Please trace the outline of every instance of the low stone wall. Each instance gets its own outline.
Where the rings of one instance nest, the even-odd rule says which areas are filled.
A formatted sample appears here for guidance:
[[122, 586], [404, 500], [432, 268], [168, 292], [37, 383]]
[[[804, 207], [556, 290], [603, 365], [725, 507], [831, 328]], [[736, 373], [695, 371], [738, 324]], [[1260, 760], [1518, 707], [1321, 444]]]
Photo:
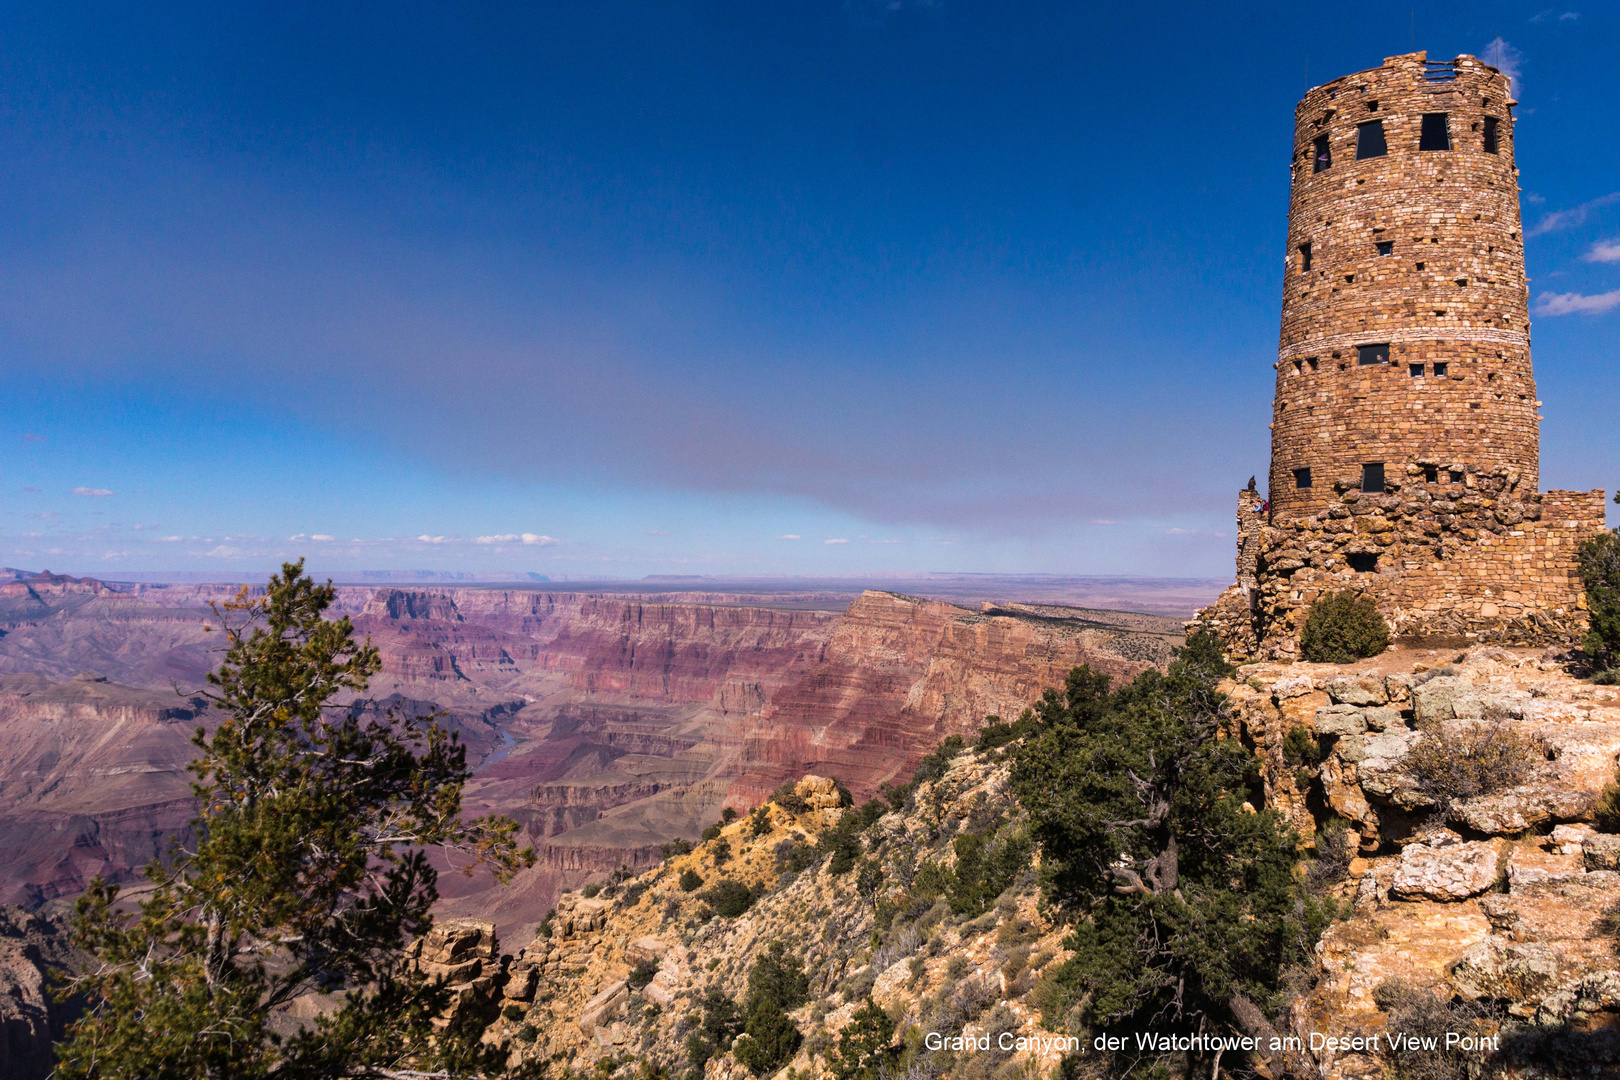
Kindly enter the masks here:
[[[1604, 491], [1522, 491], [1519, 474], [1505, 468], [1486, 473], [1464, 472], [1461, 483], [1425, 482], [1421, 461], [1379, 496], [1338, 484], [1333, 501], [1317, 514], [1273, 523], [1244, 538], [1243, 562], [1253, 558], [1253, 587], [1241, 580], [1199, 617], [1214, 623], [1236, 656], [1284, 659], [1297, 655], [1298, 637], [1310, 606], [1323, 592], [1350, 589], [1373, 597], [1396, 635], [1458, 635], [1477, 641], [1510, 644], [1574, 643], [1585, 633], [1588, 618], [1576, 559], [1581, 542], [1605, 528]], [[1240, 502], [1240, 526], [1250, 508]]]

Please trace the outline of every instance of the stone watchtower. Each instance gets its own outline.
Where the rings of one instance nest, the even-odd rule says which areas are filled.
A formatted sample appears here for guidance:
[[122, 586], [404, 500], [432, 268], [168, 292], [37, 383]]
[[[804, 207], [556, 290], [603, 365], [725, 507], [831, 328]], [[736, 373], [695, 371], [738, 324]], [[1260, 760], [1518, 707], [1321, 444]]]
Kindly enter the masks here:
[[1515, 163], [1511, 87], [1505, 75], [1469, 55], [1438, 63], [1417, 52], [1310, 90], [1296, 109], [1290, 210], [1269, 472], [1269, 512], [1257, 512], [1251, 495], [1239, 501], [1239, 583], [1207, 612], [1240, 654], [1290, 656], [1308, 605], [1323, 591], [1351, 588], [1373, 595], [1396, 633], [1463, 635], [1481, 640], [1537, 642], [1569, 638], [1584, 625], [1582, 586], [1574, 571], [1578, 542], [1604, 526], [1603, 492], [1539, 492], [1539, 419], [1530, 355], [1528, 303]]

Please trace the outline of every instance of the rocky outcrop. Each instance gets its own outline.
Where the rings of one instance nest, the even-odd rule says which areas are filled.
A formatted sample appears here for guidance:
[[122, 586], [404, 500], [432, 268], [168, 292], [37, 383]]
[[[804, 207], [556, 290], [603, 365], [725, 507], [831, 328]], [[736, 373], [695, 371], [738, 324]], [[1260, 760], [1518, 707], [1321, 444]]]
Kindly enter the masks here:
[[53, 992], [90, 960], [69, 942], [67, 930], [60, 919], [29, 913], [15, 906], [0, 907], [0, 1075], [12, 1080], [44, 1080], [55, 1066], [52, 1044], [63, 1037], [67, 1025], [79, 1013], [80, 1001], [59, 1002]]
[[1392, 894], [1399, 899], [1425, 899], [1443, 902], [1461, 900], [1484, 892], [1496, 885], [1500, 852], [1498, 845], [1481, 842], [1462, 842], [1458, 835], [1447, 830], [1438, 830], [1421, 843], [1412, 843], [1403, 848], [1393, 879]]

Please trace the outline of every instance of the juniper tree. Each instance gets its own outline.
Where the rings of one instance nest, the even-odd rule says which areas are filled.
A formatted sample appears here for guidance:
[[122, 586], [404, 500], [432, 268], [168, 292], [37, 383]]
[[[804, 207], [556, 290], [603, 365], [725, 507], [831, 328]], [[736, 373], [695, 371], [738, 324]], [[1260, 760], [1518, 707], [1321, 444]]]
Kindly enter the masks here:
[[[467, 852], [503, 880], [535, 856], [517, 845], [517, 824], [502, 817], [461, 818], [461, 788], [469, 775], [463, 746], [430, 718], [379, 714], [360, 699], [380, 663], [376, 648], [355, 639], [351, 620], [326, 618], [336, 590], [311, 581], [300, 562], [285, 564], [259, 598], [245, 591], [215, 610], [224, 638], [224, 657], [207, 693], [224, 717], [212, 734], [197, 730], [195, 846], [146, 867], [150, 892], [131, 907], [115, 884], [96, 878], [76, 906], [75, 936], [100, 962], [71, 988], [92, 1003], [58, 1048], [58, 1080], [381, 1076], [407, 1065], [471, 1075], [499, 1067], [505, 1053], [478, 1046], [478, 1030], [449, 1029], [434, 1035], [433, 1020], [448, 1005], [448, 993], [402, 965], [406, 944], [429, 928], [437, 876], [425, 849], [439, 847]], [[286, 1037], [272, 1030], [276, 1015], [291, 999], [314, 992], [338, 994], [338, 1007]]]
[[[1078, 1008], [1086, 1025], [1113, 1034], [1274, 1034], [1266, 1014], [1279, 1003], [1283, 973], [1306, 959], [1325, 918], [1296, 876], [1297, 839], [1276, 812], [1247, 805], [1247, 795], [1259, 763], [1238, 739], [1219, 737], [1225, 704], [1214, 683], [1228, 668], [1211, 642], [1199, 637], [1182, 650], [1166, 674], [1151, 670], [1113, 691], [1106, 676], [1083, 666], [1072, 671], [1062, 692], [1049, 690], [1034, 710], [1034, 731], [1015, 752], [1013, 787], [1029, 814], [1030, 833], [1041, 848], [1045, 894], [1075, 925], [1065, 944], [1075, 954], [1054, 972], [1045, 1010], [1050, 1014]], [[1124, 1072], [1152, 1065], [1151, 1055], [1115, 1063]]]

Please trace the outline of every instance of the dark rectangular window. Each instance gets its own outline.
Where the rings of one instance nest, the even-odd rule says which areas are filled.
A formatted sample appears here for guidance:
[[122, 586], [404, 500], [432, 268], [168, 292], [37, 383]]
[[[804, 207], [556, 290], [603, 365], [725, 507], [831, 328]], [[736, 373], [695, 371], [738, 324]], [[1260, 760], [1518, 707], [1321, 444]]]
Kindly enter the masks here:
[[1352, 570], [1358, 573], [1373, 573], [1377, 571], [1378, 553], [1350, 553], [1346, 558]]
[[1312, 246], [1310, 241], [1299, 246], [1298, 250], [1300, 257], [1300, 273], [1308, 272], [1312, 267]]
[[1311, 469], [1307, 467], [1293, 470], [1293, 475], [1297, 489], [1308, 489], [1312, 487]]
[[1358, 366], [1365, 366], [1379, 364], [1387, 364], [1390, 359], [1390, 347], [1388, 343], [1358, 346]]
[[1446, 113], [1428, 113], [1422, 115], [1419, 151], [1446, 151], [1451, 149], [1447, 117]]
[[1331, 160], [1329, 138], [1326, 134], [1315, 138], [1313, 145], [1313, 172], [1319, 173], [1330, 168]]
[[1461, 484], [1464, 480], [1464, 472], [1457, 470], [1448, 470], [1448, 479], [1450, 484]]
[[1381, 257], [1394, 255], [1394, 241], [1381, 241], [1376, 243], [1377, 254]]
[[1499, 147], [1498, 118], [1486, 116], [1484, 120], [1483, 145], [1484, 152], [1495, 154], [1499, 153]]
[[1435, 377], [1442, 378], [1447, 376], [1448, 366], [1448, 362], [1436, 362], [1434, 365], [1434, 373]]
[[1380, 463], [1367, 463], [1363, 465], [1362, 484], [1361, 491], [1368, 493], [1383, 493], [1385, 485], [1384, 464]]
[[1386, 155], [1387, 149], [1382, 121], [1375, 120], [1357, 125], [1358, 134], [1356, 152], [1356, 160]]
[[1438, 466], [1424, 466], [1423, 472], [1425, 483], [1438, 483]]
[[1409, 375], [1414, 378], [1420, 378], [1424, 376], [1425, 372], [1424, 364], [1419, 363], [1409, 364]]

